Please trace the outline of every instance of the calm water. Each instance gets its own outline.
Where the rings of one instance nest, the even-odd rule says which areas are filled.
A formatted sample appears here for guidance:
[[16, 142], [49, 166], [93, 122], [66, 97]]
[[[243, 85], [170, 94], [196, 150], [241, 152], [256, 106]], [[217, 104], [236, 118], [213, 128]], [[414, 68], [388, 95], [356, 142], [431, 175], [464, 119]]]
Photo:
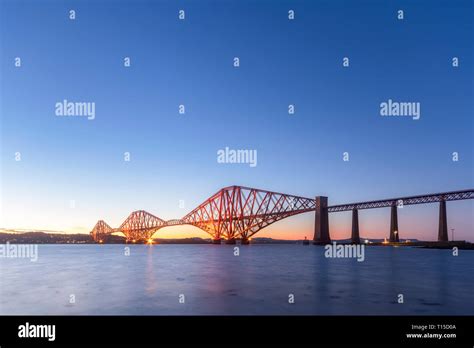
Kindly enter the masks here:
[[[353, 259], [325, 259], [323, 247], [295, 245], [253, 245], [240, 247], [240, 256], [233, 256], [233, 246], [221, 245], [130, 245], [131, 256], [124, 256], [124, 245], [39, 245], [39, 260], [33, 263], [26, 259], [0, 259], [0, 314], [237, 314], [474, 314], [474, 251], [462, 251], [455, 258], [450, 250], [433, 250], [409, 248], [366, 247], [364, 263]], [[404, 294], [404, 304], [397, 303], [397, 294]], [[294, 294], [295, 304], [288, 304], [288, 294]], [[69, 303], [71, 293], [75, 296], [76, 304]], [[185, 304], [179, 303], [180, 294], [184, 295]]]

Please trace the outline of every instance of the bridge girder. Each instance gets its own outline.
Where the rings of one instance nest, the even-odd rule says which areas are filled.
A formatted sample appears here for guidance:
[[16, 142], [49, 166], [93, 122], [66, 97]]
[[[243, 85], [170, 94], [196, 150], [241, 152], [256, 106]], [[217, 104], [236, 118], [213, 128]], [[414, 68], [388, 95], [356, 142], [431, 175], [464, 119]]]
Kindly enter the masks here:
[[443, 201], [447, 201], [471, 199], [474, 199], [474, 190], [469, 190], [455, 191], [431, 194], [394, 198], [363, 202], [344, 204], [336, 205], [327, 207], [329, 212], [336, 212], [349, 211], [355, 209], [370, 209], [403, 205], [403, 206], [408, 205], [432, 203]]

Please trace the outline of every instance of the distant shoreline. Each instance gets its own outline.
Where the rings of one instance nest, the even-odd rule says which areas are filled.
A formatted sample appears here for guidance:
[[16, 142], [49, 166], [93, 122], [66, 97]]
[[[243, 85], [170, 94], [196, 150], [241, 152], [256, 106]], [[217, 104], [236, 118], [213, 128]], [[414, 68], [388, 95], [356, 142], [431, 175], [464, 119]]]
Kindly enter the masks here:
[[[51, 245], [58, 244], [66, 245], [77, 244], [81, 245], [90, 244], [100, 244], [93, 241], [88, 234], [66, 234], [38, 232], [10, 233], [0, 232], [0, 244], [36, 244], [47, 244]], [[428, 249], [452, 249], [454, 246], [461, 250], [474, 250], [474, 244], [466, 241], [442, 242], [432, 241], [402, 240], [397, 243], [392, 243], [379, 239], [370, 239], [361, 238], [364, 245], [369, 246], [414, 247]], [[188, 238], [181, 238], [171, 239], [153, 238], [153, 244], [164, 245], [177, 245], [212, 244], [212, 240], [198, 237], [192, 237]], [[304, 240], [284, 240], [262, 237], [256, 237], [252, 239], [250, 244], [298, 244], [303, 245]], [[125, 245], [134, 244], [145, 244], [143, 243], [126, 243], [125, 237], [112, 235], [108, 239], [105, 244], [121, 244]], [[341, 244], [347, 244], [351, 242], [349, 238], [341, 240], [334, 240], [332, 241]], [[310, 245], [312, 241], [307, 241]]]

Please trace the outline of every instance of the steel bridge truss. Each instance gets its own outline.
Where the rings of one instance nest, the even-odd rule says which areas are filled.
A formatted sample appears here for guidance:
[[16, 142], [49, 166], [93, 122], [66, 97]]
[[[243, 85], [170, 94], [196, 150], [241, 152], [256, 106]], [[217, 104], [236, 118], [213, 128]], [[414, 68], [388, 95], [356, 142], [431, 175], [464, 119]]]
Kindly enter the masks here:
[[118, 228], [112, 228], [102, 220], [98, 221], [90, 233], [92, 238], [98, 242], [102, 242], [108, 236], [115, 232], [122, 232], [128, 241], [138, 241], [149, 240], [155, 232], [164, 227], [182, 225], [190, 225], [198, 227], [209, 234], [215, 242], [224, 239], [231, 242], [240, 239], [244, 242], [249, 240], [257, 232], [271, 224], [288, 217], [307, 212], [316, 211], [314, 242], [327, 243], [330, 239], [328, 225], [328, 213], [347, 211], [353, 211], [352, 242], [359, 242], [358, 210], [388, 207], [392, 207], [390, 235], [390, 241], [398, 241], [398, 228], [397, 207], [409, 205], [440, 202], [440, 216], [439, 241], [447, 241], [446, 201], [474, 199], [474, 190], [465, 190], [371, 201], [337, 205], [327, 206], [327, 197], [318, 197], [314, 199], [240, 186], [229, 186], [220, 190], [182, 218], [165, 221], [143, 210], [132, 212]]
[[200, 228], [208, 233], [216, 240], [223, 238], [227, 240], [232, 240], [236, 238], [247, 240], [256, 233], [267, 226], [275, 222], [290, 216], [315, 210], [315, 200], [307, 198], [279, 193], [237, 186], [230, 186], [222, 189], [204, 202], [184, 217], [181, 219], [186, 223]]

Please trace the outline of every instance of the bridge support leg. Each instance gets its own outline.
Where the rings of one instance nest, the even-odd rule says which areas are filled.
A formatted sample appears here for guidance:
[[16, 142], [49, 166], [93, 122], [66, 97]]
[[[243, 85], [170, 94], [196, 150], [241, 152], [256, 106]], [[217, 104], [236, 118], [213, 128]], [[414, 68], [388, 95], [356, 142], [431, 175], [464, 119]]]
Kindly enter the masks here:
[[250, 243], [249, 239], [247, 238], [241, 238], [241, 245], [249, 245]]
[[439, 218], [439, 226], [438, 237], [438, 241], [443, 242], [448, 242], [447, 217], [446, 206], [446, 202], [444, 199], [440, 201]]
[[313, 244], [317, 245], [330, 243], [331, 241], [329, 232], [328, 205], [328, 197], [319, 196], [314, 200], [316, 200], [315, 223], [314, 233]]
[[352, 230], [351, 239], [352, 243], [356, 244], [360, 244], [359, 228], [358, 213], [358, 209], [353, 209], [352, 212]]
[[212, 239], [212, 244], [220, 245], [221, 243], [221, 239], [219, 238], [217, 239]]
[[392, 242], [399, 242], [398, 222], [398, 210], [397, 212], [398, 207], [396, 205], [392, 205], [391, 208], [391, 214], [390, 233], [390, 237], [389, 241]]

